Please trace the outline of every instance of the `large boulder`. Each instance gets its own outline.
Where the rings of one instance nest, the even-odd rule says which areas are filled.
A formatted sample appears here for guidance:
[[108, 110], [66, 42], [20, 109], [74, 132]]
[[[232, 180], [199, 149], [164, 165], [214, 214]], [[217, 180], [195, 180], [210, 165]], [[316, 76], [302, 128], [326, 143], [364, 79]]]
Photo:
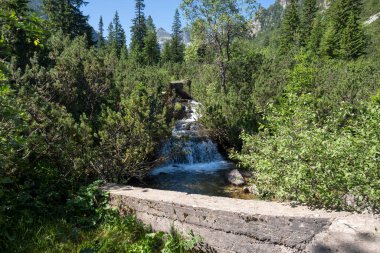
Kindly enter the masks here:
[[240, 170], [235, 169], [231, 171], [227, 174], [227, 180], [233, 185], [237, 186], [241, 186], [245, 184], [245, 180], [239, 171]]

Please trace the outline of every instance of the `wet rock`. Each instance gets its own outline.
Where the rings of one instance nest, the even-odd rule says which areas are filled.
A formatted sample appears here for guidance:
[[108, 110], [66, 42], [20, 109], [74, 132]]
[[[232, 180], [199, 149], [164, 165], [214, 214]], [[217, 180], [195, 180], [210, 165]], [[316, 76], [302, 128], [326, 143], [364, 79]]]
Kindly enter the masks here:
[[245, 184], [245, 181], [243, 177], [239, 171], [240, 170], [235, 169], [231, 171], [227, 174], [227, 180], [233, 185], [237, 186], [241, 186]]
[[240, 174], [245, 178], [251, 178], [253, 177], [253, 173], [251, 171], [247, 170], [239, 170]]
[[259, 195], [259, 192], [257, 186], [254, 184], [250, 186], [245, 186], [243, 189], [244, 193], [249, 194]]

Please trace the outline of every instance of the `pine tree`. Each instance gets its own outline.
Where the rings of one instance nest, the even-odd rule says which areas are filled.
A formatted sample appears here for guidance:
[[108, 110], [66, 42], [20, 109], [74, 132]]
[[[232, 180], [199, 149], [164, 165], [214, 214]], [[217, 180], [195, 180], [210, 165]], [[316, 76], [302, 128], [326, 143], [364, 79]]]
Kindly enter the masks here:
[[118, 56], [120, 56], [122, 51], [125, 53], [127, 52], [126, 43], [126, 39], [125, 32], [121, 25], [119, 16], [117, 10], [116, 12], [113, 19], [113, 21], [109, 24], [108, 31], [108, 37], [107, 42], [108, 46], [115, 50]]
[[307, 41], [307, 49], [313, 53], [315, 54], [319, 54], [319, 50], [321, 42], [321, 39], [323, 35], [323, 26], [320, 15], [316, 15], [318, 16], [314, 19], [310, 35]]
[[104, 26], [102, 16], [100, 16], [100, 18], [98, 28], [98, 39], [97, 44], [98, 48], [100, 48], [104, 46]]
[[88, 42], [92, 44], [92, 30], [88, 22], [88, 16], [84, 16], [80, 8], [88, 4], [83, 0], [43, 0], [43, 7], [44, 11], [47, 15], [49, 21], [51, 25], [52, 30], [63, 30], [64, 34], [68, 35], [72, 38], [77, 36], [86, 34]]
[[282, 53], [290, 52], [289, 51], [290, 49], [298, 44], [299, 40], [299, 30], [300, 20], [298, 12], [298, 0], [290, 0], [290, 2], [287, 8], [286, 9], [283, 21], [281, 27], [280, 49]]
[[161, 60], [165, 63], [170, 62], [172, 57], [171, 56], [171, 45], [170, 41], [167, 41], [164, 45], [163, 47]]
[[334, 25], [331, 21], [327, 26], [324, 33], [320, 43], [320, 50], [319, 50], [321, 55], [328, 58], [332, 58], [336, 56], [337, 54], [337, 42], [339, 41], [337, 35], [336, 30]]
[[111, 22], [109, 25], [107, 31], [108, 29], [107, 45], [112, 46], [110, 47], [115, 47], [115, 31], [113, 23]]
[[119, 16], [117, 10], [116, 12], [113, 20], [114, 34], [114, 42], [116, 50], [118, 55], [120, 55], [122, 48], [126, 47], [126, 39], [125, 32], [121, 25]]
[[360, 17], [362, 9], [362, 0], [336, 0], [333, 4], [329, 11], [330, 17], [330, 24], [323, 37], [321, 45], [321, 52], [325, 55], [331, 57], [339, 57], [345, 59], [355, 58], [363, 54], [366, 44], [366, 38], [360, 24]]
[[156, 28], [154, 24], [153, 20], [151, 16], [148, 16], [147, 20], [146, 21], [146, 26], [147, 32], [152, 31], [156, 31]]
[[332, 3], [332, 4], [330, 12], [331, 19], [335, 26], [336, 31], [340, 34], [346, 27], [350, 17], [351, 13], [353, 13], [356, 21], [360, 20], [360, 16], [362, 9], [362, 0], [337, 0], [333, 2]]
[[143, 10], [144, 12], [145, 5], [143, 0], [136, 0], [135, 9], [135, 18], [132, 20], [133, 24], [131, 28], [131, 33], [132, 35], [130, 49], [131, 47], [131, 54], [133, 58], [137, 63], [144, 64], [143, 50], [144, 48], [144, 42], [147, 31], [145, 17]]
[[149, 16], [146, 22], [147, 32], [147, 34], [144, 40], [144, 56], [146, 64], [151, 65], [157, 64], [159, 62], [160, 58], [160, 50], [159, 45], [157, 40], [157, 36], [156, 29], [151, 16]]
[[316, 0], [305, 0], [302, 11], [301, 19], [300, 44], [303, 46], [305, 46], [308, 39], [311, 34], [312, 28], [313, 28], [313, 24], [317, 14], [318, 9], [317, 2]]
[[364, 33], [357, 21], [353, 12], [352, 12], [347, 22], [347, 24], [341, 35], [340, 48], [340, 57], [344, 59], [351, 59], [356, 58], [364, 54], [364, 50], [366, 46], [366, 42]]
[[176, 63], [180, 63], [183, 62], [184, 56], [184, 46], [182, 40], [182, 34], [180, 16], [178, 9], [176, 9], [174, 17], [173, 25], [172, 26], [172, 30], [171, 49], [171, 60]]

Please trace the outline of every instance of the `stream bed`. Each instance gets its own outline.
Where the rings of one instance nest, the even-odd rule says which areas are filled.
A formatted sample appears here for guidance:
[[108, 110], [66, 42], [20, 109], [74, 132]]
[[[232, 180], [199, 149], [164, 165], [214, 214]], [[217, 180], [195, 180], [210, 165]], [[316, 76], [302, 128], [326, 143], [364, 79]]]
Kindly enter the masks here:
[[147, 179], [148, 186], [157, 189], [185, 192], [192, 194], [200, 194], [214, 196], [219, 196], [241, 198], [249, 198], [248, 195], [243, 195], [241, 187], [234, 187], [230, 186], [226, 179], [226, 174], [234, 168], [234, 164], [225, 159], [218, 150], [217, 146], [207, 135], [201, 125], [198, 121], [200, 117], [199, 110], [201, 105], [197, 102], [193, 100], [183, 101], [185, 118], [177, 121], [172, 131], [172, 136], [168, 141], [164, 143], [161, 151], [160, 156], [165, 158], [165, 162], [160, 166], [152, 170]]

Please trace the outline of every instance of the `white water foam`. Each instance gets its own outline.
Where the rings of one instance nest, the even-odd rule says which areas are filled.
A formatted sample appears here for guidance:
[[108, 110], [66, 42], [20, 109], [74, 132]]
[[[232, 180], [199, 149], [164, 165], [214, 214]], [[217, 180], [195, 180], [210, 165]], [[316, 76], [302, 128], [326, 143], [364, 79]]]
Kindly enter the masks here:
[[173, 164], [165, 166], [159, 167], [151, 172], [150, 175], [155, 176], [156, 176], [162, 173], [172, 174], [173, 173], [184, 172], [201, 173], [208, 174], [206, 173], [211, 173], [211, 174], [221, 170], [227, 169], [231, 167], [231, 163], [224, 160], [220, 161], [217, 161], [205, 163], [185, 164]]
[[187, 117], [177, 121], [175, 126], [172, 131], [172, 138], [166, 143], [165, 143], [160, 155], [166, 158], [166, 163], [152, 171], [150, 175], [154, 176], [163, 173], [189, 172], [196, 173], [213, 173], [213, 172], [229, 168], [232, 164], [225, 160], [219, 152], [215, 143], [213, 143], [211, 139], [201, 134], [201, 127], [198, 121], [201, 116], [198, 112], [201, 104], [191, 99], [186, 106], [186, 113]]

